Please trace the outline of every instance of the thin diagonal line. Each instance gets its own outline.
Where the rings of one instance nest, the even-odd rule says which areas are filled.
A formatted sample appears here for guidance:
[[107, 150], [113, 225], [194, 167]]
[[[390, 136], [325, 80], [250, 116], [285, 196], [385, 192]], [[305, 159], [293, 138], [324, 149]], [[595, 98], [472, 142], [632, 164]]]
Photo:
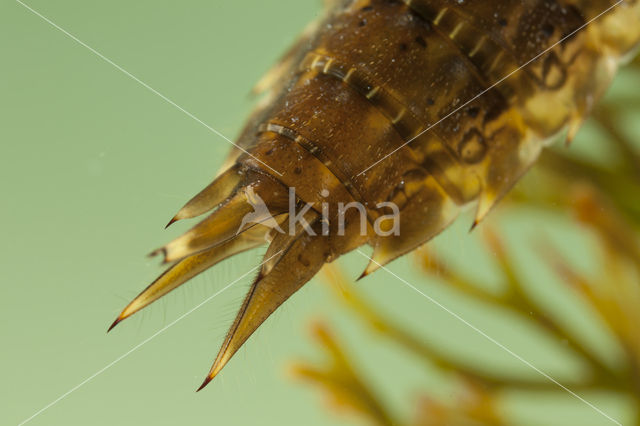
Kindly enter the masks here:
[[383, 157], [356, 175], [359, 176], [363, 174], [378, 164], [430, 130], [439, 124], [494, 88], [530, 64], [534, 62], [557, 46], [573, 36], [604, 15], [608, 13], [613, 9], [625, 1], [626, 0], [619, 0], [614, 4], [572, 32], [555, 43], [527, 62], [472, 98], [433, 124], [429, 126], [424, 130]]
[[25, 420], [21, 422], [18, 426], [24, 425], [71, 394], [107, 370], [131, 354], [150, 341], [188, 316], [225, 291], [236, 283], [273, 258], [283, 252], [282, 250], [265, 260], [260, 264], [251, 269], [233, 281], [217, 292], [210, 296], [200, 303], [161, 329], [132, 348], [128, 351], [111, 362], [60, 396]]
[[268, 168], [281, 177], [283, 175], [244, 149], [220, 132], [203, 121], [193, 114], [177, 104], [172, 100], [161, 93], [102, 54], [76, 37], [35, 10], [31, 7], [20, 0], [15, 1], [66, 35], [70, 38], [89, 50], [102, 59], [164, 100], [182, 112], [234, 146]]
[[373, 259], [358, 249], [357, 252], [378, 266], [433, 303], [493, 343], [526, 365], [582, 402], [617, 425], [622, 426], [622, 424], [588, 401], [581, 397], [546, 373], [535, 366], [528, 361], [505, 346], [501, 343], [478, 328], [430, 296], [421, 291], [407, 281]]

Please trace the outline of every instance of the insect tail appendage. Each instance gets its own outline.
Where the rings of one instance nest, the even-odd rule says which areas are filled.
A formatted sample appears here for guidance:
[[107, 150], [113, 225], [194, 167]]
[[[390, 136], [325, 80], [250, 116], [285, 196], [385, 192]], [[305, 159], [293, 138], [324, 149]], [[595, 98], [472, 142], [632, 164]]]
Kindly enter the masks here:
[[[243, 344], [264, 321], [272, 313], [316, 274], [325, 263], [329, 247], [329, 239], [320, 235], [313, 236], [304, 231], [292, 236], [285, 234], [277, 234], [266, 256], [267, 260], [274, 259], [274, 262], [268, 262], [262, 265], [261, 270], [251, 287], [232, 326], [229, 331], [208, 375], [200, 389], [213, 379]], [[319, 232], [320, 221], [317, 219], [310, 225]], [[278, 251], [272, 254], [272, 247], [278, 247]]]
[[242, 171], [239, 165], [235, 164], [222, 173], [214, 181], [201, 191], [182, 207], [166, 226], [167, 228], [177, 221], [196, 217], [216, 208], [229, 197], [239, 185], [242, 180]]
[[275, 213], [287, 207], [284, 188], [269, 177], [256, 172], [243, 170], [238, 166], [234, 166], [222, 174], [186, 204], [169, 224], [181, 219], [192, 218], [213, 210], [209, 216], [183, 235], [154, 252], [150, 255], [164, 254], [164, 263], [172, 263], [171, 267], [161, 275], [132, 301], [120, 314], [109, 330], [126, 318], [152, 303], [197, 275], [227, 258], [266, 243], [274, 224], [266, 223], [264, 217], [256, 217], [251, 221], [241, 221], [255, 210], [257, 195], [267, 211], [262, 216], [268, 215], [274, 222], [282, 216]]
[[257, 225], [232, 239], [224, 243], [201, 252], [187, 257], [177, 262], [161, 275], [132, 301], [122, 312], [110, 327], [109, 331], [122, 321], [167, 294], [181, 285], [225, 259], [240, 253], [257, 247], [265, 243], [264, 235], [270, 230], [261, 225]]
[[[171, 263], [191, 255], [226, 242], [257, 223], [269, 218], [265, 215], [275, 215], [285, 212], [288, 207], [287, 193], [281, 184], [267, 176], [252, 172], [246, 177], [250, 183], [243, 182], [241, 189], [237, 189], [232, 196], [228, 198], [209, 216], [184, 234], [152, 253], [152, 255], [162, 253], [164, 257], [164, 263]], [[256, 208], [255, 196], [260, 200], [260, 207], [266, 206], [268, 210], [259, 212], [255, 212]], [[243, 222], [243, 218], [248, 217], [254, 213], [262, 213], [264, 217], [253, 217], [250, 222]]]

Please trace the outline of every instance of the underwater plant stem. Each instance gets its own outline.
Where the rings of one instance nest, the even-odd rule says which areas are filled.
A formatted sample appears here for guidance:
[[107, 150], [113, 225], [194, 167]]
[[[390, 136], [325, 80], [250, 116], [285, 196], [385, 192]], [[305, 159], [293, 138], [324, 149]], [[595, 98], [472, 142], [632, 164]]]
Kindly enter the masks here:
[[612, 109], [605, 106], [600, 106], [594, 110], [593, 115], [596, 120], [609, 135], [613, 145], [617, 147], [620, 152], [620, 159], [624, 162], [624, 166], [629, 175], [635, 178], [640, 184], [640, 154], [633, 146], [632, 142], [621, 132], [619, 123], [616, 123], [616, 114]]
[[[415, 354], [420, 358], [437, 367], [443, 371], [457, 375], [496, 391], [504, 389], [539, 390], [547, 390], [553, 387], [551, 383], [535, 380], [530, 380], [498, 376], [485, 370], [476, 369], [454, 359], [449, 355], [439, 351], [420, 338], [411, 334], [389, 319], [378, 313], [376, 309], [359, 296], [340, 269], [334, 265], [329, 264], [324, 267], [322, 271], [333, 290], [341, 301], [373, 330], [378, 333]], [[585, 390], [604, 389], [616, 389], [616, 383], [606, 379], [609, 375], [603, 374], [594, 374], [588, 381], [577, 381], [568, 385], [573, 389]]]

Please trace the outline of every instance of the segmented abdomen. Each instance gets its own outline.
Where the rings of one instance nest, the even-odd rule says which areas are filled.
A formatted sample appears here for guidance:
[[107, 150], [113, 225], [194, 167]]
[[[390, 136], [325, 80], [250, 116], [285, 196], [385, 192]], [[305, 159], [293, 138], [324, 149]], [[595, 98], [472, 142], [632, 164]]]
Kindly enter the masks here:
[[[477, 200], [476, 224], [534, 162], [544, 143], [564, 133], [571, 137], [595, 101], [607, 87], [620, 61], [631, 53], [640, 39], [640, 2], [604, 0], [403, 0], [361, 0], [338, 2], [317, 25], [309, 30], [262, 83], [272, 94], [250, 119], [221, 175], [180, 211], [173, 220], [195, 217], [214, 209], [212, 214], [188, 232], [159, 250], [173, 266], [130, 304], [118, 318], [117, 323], [228, 256], [264, 244], [266, 236], [270, 243], [263, 266], [245, 301], [206, 380], [205, 385], [270, 314], [329, 261], [366, 243], [374, 247], [374, 256], [363, 276], [431, 239], [455, 218], [461, 206]], [[387, 216], [391, 205], [399, 208], [399, 233]], [[341, 211], [337, 205], [363, 205], [364, 217], [356, 209]], [[344, 219], [343, 229], [333, 226], [338, 219]], [[299, 211], [304, 221], [290, 221]]]

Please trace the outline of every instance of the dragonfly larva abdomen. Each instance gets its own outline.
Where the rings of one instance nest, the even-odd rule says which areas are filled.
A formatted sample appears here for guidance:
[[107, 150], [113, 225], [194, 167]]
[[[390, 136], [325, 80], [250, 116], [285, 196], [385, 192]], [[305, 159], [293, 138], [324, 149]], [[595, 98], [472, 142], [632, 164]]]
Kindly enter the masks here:
[[631, 55], [640, 40], [640, 1], [588, 0], [402, 0], [333, 0], [325, 16], [309, 29], [258, 87], [271, 93], [249, 120], [219, 177], [184, 206], [171, 222], [214, 211], [190, 231], [158, 250], [172, 266], [125, 308], [114, 325], [229, 256], [270, 242], [265, 259], [204, 384], [211, 380], [255, 330], [281, 304], [316, 274], [323, 264], [366, 243], [374, 247], [373, 257], [363, 276], [428, 241], [454, 220], [462, 206], [477, 201], [476, 223], [480, 221], [536, 159], [544, 144], [562, 135], [572, 135], [611, 80], [620, 62]]

